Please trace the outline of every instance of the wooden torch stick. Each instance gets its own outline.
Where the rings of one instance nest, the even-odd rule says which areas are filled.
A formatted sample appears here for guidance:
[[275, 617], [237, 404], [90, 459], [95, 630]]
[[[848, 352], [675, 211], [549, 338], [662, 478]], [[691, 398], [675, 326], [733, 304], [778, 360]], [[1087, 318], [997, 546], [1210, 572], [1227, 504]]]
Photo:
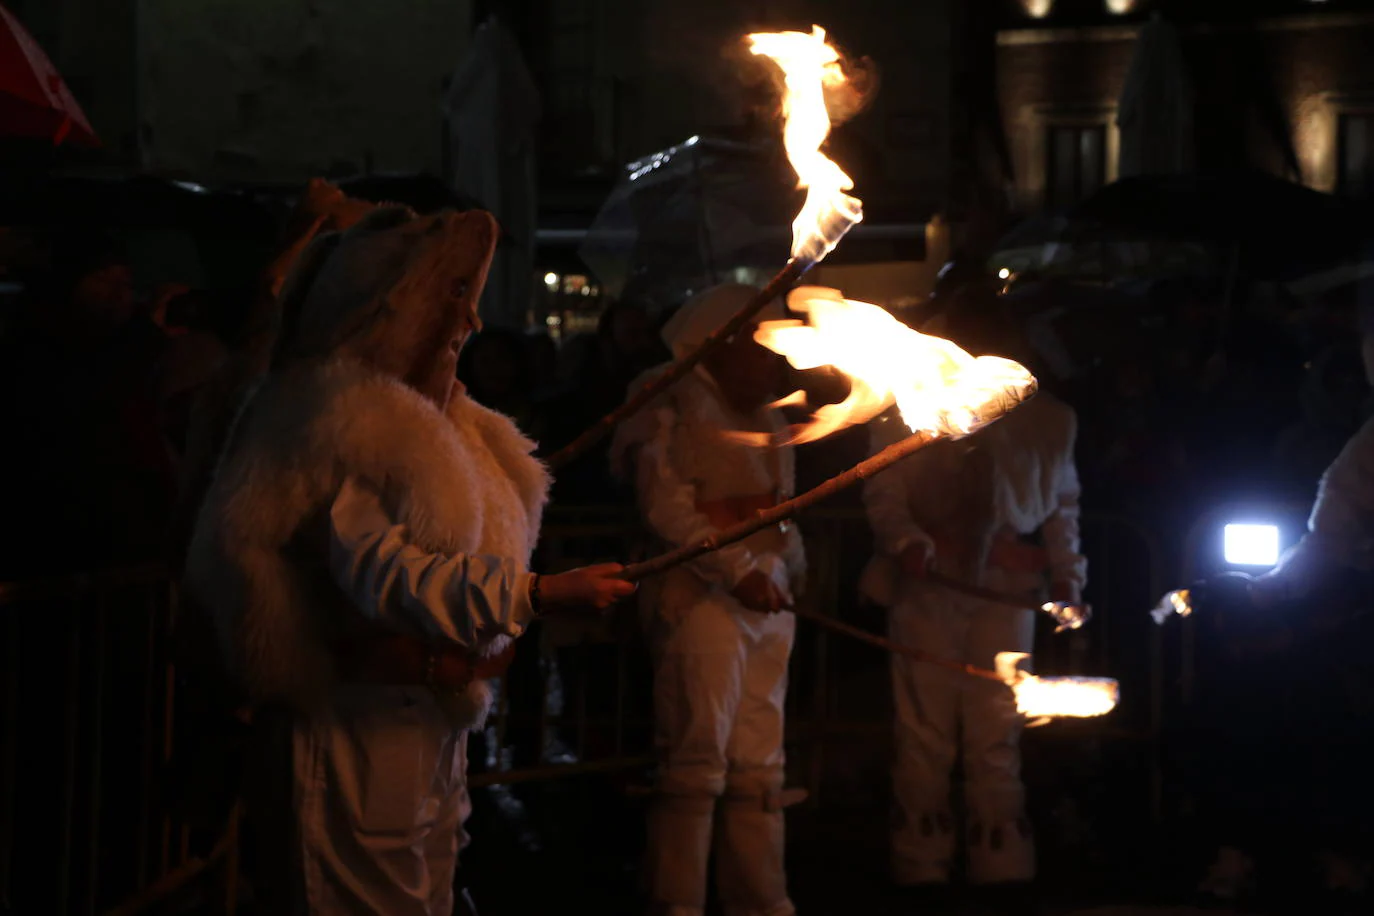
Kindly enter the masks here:
[[587, 451], [622, 422], [639, 411], [692, 370], [712, 350], [739, 331], [771, 301], [782, 295], [814, 264], [815, 260], [792, 258], [772, 280], [755, 294], [735, 315], [705, 338], [699, 346], [688, 355], [673, 362], [667, 370], [642, 387], [622, 405], [602, 418], [571, 442], [550, 456], [546, 462], [552, 470], [564, 467]]
[[934, 656], [917, 648], [890, 640], [812, 610], [793, 607], [792, 612], [797, 616], [829, 629], [895, 654], [906, 656], [920, 662], [934, 665], [984, 679], [1005, 683], [1004, 679], [995, 671]]
[[981, 599], [1008, 607], [1020, 609], [1035, 609], [1037, 602], [1025, 598], [968, 583], [932, 570], [926, 573], [924, 578], [928, 581], [955, 592]]
[[799, 512], [881, 471], [939, 439], [938, 435], [922, 432], [908, 437], [812, 489], [768, 509], [757, 512], [754, 517], [715, 533], [693, 544], [685, 545], [644, 561], [626, 566], [622, 578], [635, 581], [651, 576], [743, 539], [761, 530], [790, 518]]
[[[635, 581], [651, 576], [743, 539], [767, 527], [788, 519], [815, 504], [884, 470], [942, 437], [937, 434], [922, 432], [909, 436], [812, 489], [768, 509], [757, 512], [755, 517], [715, 533], [694, 544], [686, 545], [647, 560], [627, 566], [621, 575], [624, 579]], [[1034, 395], [1035, 386], [1030, 384], [1024, 392], [1008, 393], [999, 417]]]
[[[918, 433], [898, 442], [845, 472], [798, 496], [769, 509], [758, 512], [754, 518], [740, 523], [694, 544], [681, 547], [645, 561], [627, 566], [621, 576], [631, 581], [638, 581], [740, 540], [771, 525], [776, 524], [836, 493], [882, 471], [940, 438], [934, 434]], [[1004, 682], [996, 672], [933, 656], [919, 649], [892, 641], [810, 610], [794, 607], [793, 612], [798, 616], [879, 648], [924, 662], [978, 677]]]

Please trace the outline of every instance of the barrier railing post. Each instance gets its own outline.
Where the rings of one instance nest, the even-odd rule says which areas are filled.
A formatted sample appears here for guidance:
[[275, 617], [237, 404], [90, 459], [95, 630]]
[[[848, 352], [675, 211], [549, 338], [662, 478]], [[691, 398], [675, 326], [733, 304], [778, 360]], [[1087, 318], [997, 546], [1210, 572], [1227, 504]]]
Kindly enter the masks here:
[[[176, 669], [173, 661], [169, 660], [164, 667], [163, 742], [161, 759], [164, 770], [170, 767], [174, 750], [176, 683]], [[174, 819], [170, 811], [163, 808], [161, 858], [159, 876], [167, 875], [172, 867], [172, 847], [175, 831]], [[174, 588], [169, 594], [169, 606], [167, 618], [168, 632], [172, 632], [176, 625], [179, 608]]]
[[71, 874], [75, 810], [77, 745], [80, 700], [80, 622], [74, 615], [70, 620], [70, 634], [67, 645], [67, 676], [65, 680], [67, 699], [64, 711], [63, 780], [61, 811], [61, 834], [58, 863], [58, 882], [55, 913], [64, 914], [68, 912]]
[[224, 891], [224, 909], [226, 916], [235, 916], [238, 908], [238, 880], [240, 869], [240, 848], [242, 802], [236, 802], [230, 812], [226, 833]]
[[628, 656], [624, 638], [618, 638], [616, 646], [616, 683], [614, 752], [617, 757], [622, 756], [624, 752], [627, 682], [628, 678]]
[[140, 743], [141, 756], [140, 807], [136, 831], [135, 887], [144, 887], [148, 881], [149, 858], [151, 839], [151, 823], [153, 811], [154, 775], [156, 765], [155, 746], [154, 702], [158, 667], [156, 650], [158, 625], [163, 613], [163, 602], [158, 599], [158, 591], [150, 592], [146, 610], [145, 641], [146, 663], [142, 687], [142, 713]]
[[100, 844], [101, 783], [103, 768], [104, 687], [106, 664], [107, 599], [100, 593], [93, 596], [93, 612], [94, 619], [91, 650], [90, 693], [90, 739], [87, 841], [86, 858], [87, 874], [85, 912], [91, 914], [95, 913], [99, 880]]
[[3, 724], [0, 728], [0, 905], [7, 910], [13, 910], [12, 889], [12, 858], [14, 850], [17, 780], [17, 747], [18, 741], [20, 640], [18, 615], [0, 611], [0, 628], [5, 634], [4, 642], [7, 647], [5, 658]]

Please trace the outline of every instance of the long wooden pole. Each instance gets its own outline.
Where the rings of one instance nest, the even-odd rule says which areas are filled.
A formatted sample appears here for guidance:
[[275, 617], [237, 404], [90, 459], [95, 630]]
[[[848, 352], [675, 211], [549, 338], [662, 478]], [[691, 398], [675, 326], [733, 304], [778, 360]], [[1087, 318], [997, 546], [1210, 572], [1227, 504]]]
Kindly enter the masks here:
[[1035, 601], [969, 583], [932, 570], [926, 573], [924, 578], [928, 581], [955, 592], [1012, 608], [1023, 609], [1034, 609], [1036, 605]]
[[896, 642], [806, 608], [793, 608], [792, 613], [811, 622], [892, 653], [902, 655], [923, 663], [935, 665], [976, 677], [1005, 683], [1004, 679], [995, 671], [938, 657], [911, 646]]
[[[655, 557], [626, 567], [622, 576], [631, 581], [638, 581], [743, 539], [769, 526], [780, 523], [815, 504], [884, 470], [942, 437], [936, 434], [922, 432], [909, 436], [812, 489], [766, 510], [759, 511], [754, 517], [711, 535], [693, 544], [685, 545]], [[1004, 404], [1003, 414], [1034, 394], [1035, 386], [1031, 385], [1024, 391], [1014, 395], [1016, 401]]]
[[[769, 509], [758, 512], [754, 518], [739, 523], [693, 544], [683, 546], [625, 568], [621, 577], [631, 581], [641, 580], [743, 539], [763, 529], [780, 522], [839, 492], [889, 468], [898, 462], [941, 438], [935, 434], [917, 433], [889, 446], [877, 454], [808, 491]], [[1003, 681], [996, 672], [933, 656], [921, 650], [892, 641], [807, 609], [793, 609], [798, 616], [874, 646], [924, 662], [990, 680]], [[1004, 413], [1033, 395], [1037, 387], [1033, 385], [1019, 394], [1015, 403], [1007, 404]], [[1005, 603], [1023, 604], [1005, 595], [991, 592], [980, 596]], [[949, 584], [960, 586], [962, 590], [975, 588], [951, 579]]]
[[793, 258], [731, 318], [705, 338], [695, 350], [670, 364], [669, 368], [641, 388], [621, 406], [605, 416], [570, 443], [548, 457], [547, 464], [555, 471], [581, 456], [622, 422], [642, 409], [693, 369], [706, 355], [746, 326], [754, 316], [773, 300], [782, 296], [816, 261]]
[[693, 544], [685, 545], [644, 561], [626, 566], [622, 578], [635, 581], [651, 576], [743, 539], [759, 531], [788, 519], [807, 508], [885, 469], [937, 440], [937, 434], [917, 433], [890, 446], [875, 455], [808, 491], [768, 509], [757, 512], [755, 516], [709, 536]]

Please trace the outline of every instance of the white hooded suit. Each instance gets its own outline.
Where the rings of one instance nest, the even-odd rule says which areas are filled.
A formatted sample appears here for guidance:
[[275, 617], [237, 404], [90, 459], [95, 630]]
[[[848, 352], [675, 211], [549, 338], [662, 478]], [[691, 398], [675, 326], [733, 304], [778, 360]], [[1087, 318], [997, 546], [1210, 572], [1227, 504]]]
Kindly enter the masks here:
[[1295, 600], [1306, 596], [1327, 582], [1337, 570], [1374, 571], [1374, 418], [1362, 425], [1323, 474], [1308, 523], [1308, 532], [1294, 548], [1287, 552], [1278, 566], [1255, 582], [1254, 588], [1274, 600]]
[[[793, 912], [783, 870], [783, 724], [788, 665], [796, 621], [790, 612], [768, 614], [746, 609], [729, 594], [752, 571], [763, 571], [788, 595], [795, 595], [805, 578], [802, 539], [793, 525], [772, 528], [666, 573], [642, 591], [655, 670], [655, 733], [660, 766], [649, 822], [649, 852], [646, 874], [654, 914], [697, 916], [706, 906], [707, 863], [714, 840], [719, 894], [730, 916], [782, 916]], [[710, 376], [702, 369], [678, 382], [656, 403], [617, 429], [612, 460], [633, 464], [640, 507], [651, 530], [670, 546], [690, 543], [794, 493], [794, 464], [790, 448], [764, 449], [728, 442], [720, 435], [727, 430], [778, 432], [786, 425], [780, 413], [768, 407], [743, 416], [727, 405]], [[754, 294], [750, 287], [723, 285], [687, 302], [664, 330], [665, 340], [678, 357], [692, 349]]]
[[444, 410], [404, 382], [418, 354], [449, 345], [459, 316], [479, 294], [495, 238], [495, 222], [484, 212], [417, 219], [403, 210], [379, 210], [343, 234], [321, 237], [306, 255], [286, 293], [283, 355], [239, 417], [200, 515], [188, 558], [188, 587], [214, 619], [227, 664], [262, 710], [288, 709], [294, 817], [289, 839], [294, 909], [317, 913], [449, 914], [453, 907], [453, 874], [468, 802], [464, 786], [465, 730], [484, 718], [491, 691], [479, 679], [457, 688], [426, 686], [424, 677], [401, 683], [363, 682], [350, 676], [343, 647], [370, 646], [401, 633], [422, 645], [477, 659], [502, 651], [533, 619], [526, 566], [538, 532], [548, 477], [512, 423], [456, 392]]
[[[867, 481], [863, 495], [879, 555], [865, 573], [863, 586], [869, 597], [890, 607], [889, 637], [948, 660], [992, 669], [998, 651], [1031, 652], [1035, 612], [1050, 581], [1067, 585], [1076, 601], [1086, 576], [1086, 561], [1078, 552], [1079, 485], [1073, 459], [1076, 423], [1072, 409], [1044, 392], [968, 439], [937, 443]], [[953, 764], [962, 749], [968, 822], [965, 830], [969, 879], [976, 883], [1023, 881], [1034, 877], [1034, 850], [1020, 775], [1020, 717], [1007, 687], [894, 655], [891, 662], [896, 717], [892, 849], [894, 880], [905, 885], [947, 882], [955, 856], [955, 827], [950, 799]], [[1026, 610], [1017, 610], [963, 595], [900, 572], [896, 558], [917, 541], [934, 548], [933, 568], [947, 575], [1004, 592], [1026, 596]], [[899, 418], [890, 415], [872, 425], [874, 452], [909, 434]], [[1041, 544], [1027, 543], [1037, 533]]]

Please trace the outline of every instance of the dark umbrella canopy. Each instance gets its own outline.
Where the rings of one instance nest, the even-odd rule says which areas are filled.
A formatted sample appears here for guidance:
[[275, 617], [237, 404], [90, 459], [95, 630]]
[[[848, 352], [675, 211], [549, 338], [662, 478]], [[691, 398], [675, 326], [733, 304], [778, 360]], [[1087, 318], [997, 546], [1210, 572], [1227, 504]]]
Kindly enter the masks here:
[[1257, 173], [1207, 175], [1199, 174], [1131, 177], [1112, 183], [1086, 199], [1067, 214], [1082, 237], [1089, 237], [1093, 226], [1129, 230], [1151, 236], [1202, 241], [1238, 250], [1242, 269], [1252, 277], [1280, 279], [1349, 256], [1365, 232], [1363, 221], [1347, 202], [1287, 181]]
[[728, 141], [695, 138], [628, 164], [590, 229], [578, 254], [613, 297], [633, 296], [658, 305], [672, 304], [688, 291], [724, 281], [732, 269], [743, 267], [775, 268], [787, 260], [790, 242], [790, 223], [801, 197], [789, 166], [755, 147]]

